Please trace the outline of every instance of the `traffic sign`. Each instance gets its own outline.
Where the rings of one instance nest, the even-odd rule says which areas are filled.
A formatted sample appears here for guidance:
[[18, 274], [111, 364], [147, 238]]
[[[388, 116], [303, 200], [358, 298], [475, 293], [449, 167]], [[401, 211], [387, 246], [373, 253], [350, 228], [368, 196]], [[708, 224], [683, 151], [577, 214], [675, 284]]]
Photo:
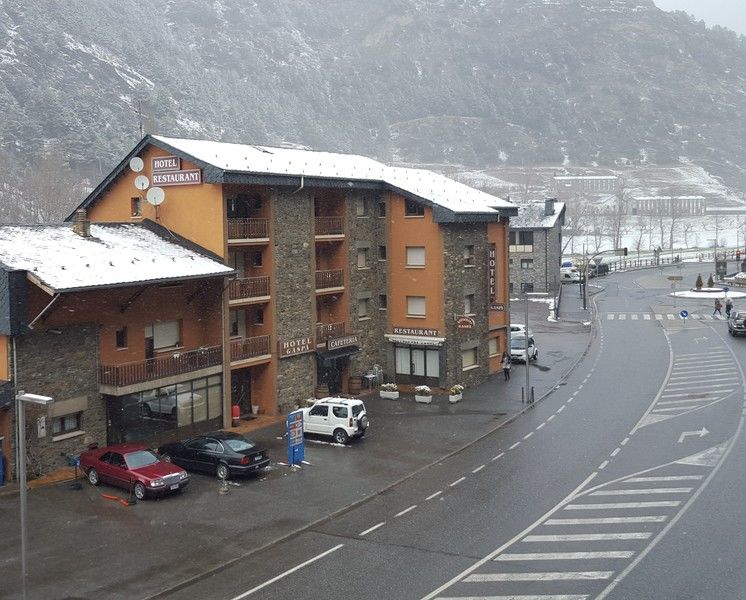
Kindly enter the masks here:
[[689, 315], [688, 311], [684, 310], [683, 310], [679, 313], [681, 317], [681, 318], [686, 319]]
[[287, 414], [287, 421], [288, 455], [288, 463], [291, 465], [299, 464], [304, 458], [303, 418], [303, 410], [298, 410]]
[[679, 281], [683, 280], [683, 276], [671, 275], [669, 277], [668, 275], [668, 280], [675, 281]]
[[729, 291], [729, 287], [724, 287], [723, 290], [726, 293], [730, 292]]

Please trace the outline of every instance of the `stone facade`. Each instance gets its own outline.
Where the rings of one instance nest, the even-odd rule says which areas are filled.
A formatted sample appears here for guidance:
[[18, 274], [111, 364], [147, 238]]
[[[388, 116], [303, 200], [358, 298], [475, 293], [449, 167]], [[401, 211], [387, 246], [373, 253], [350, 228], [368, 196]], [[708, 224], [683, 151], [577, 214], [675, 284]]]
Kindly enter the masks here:
[[[470, 387], [483, 383], [489, 372], [488, 347], [488, 338], [489, 326], [488, 319], [487, 226], [481, 223], [451, 224], [442, 226], [444, 249], [444, 294], [445, 332], [446, 340], [444, 347], [446, 361], [445, 378], [441, 369], [441, 387], [448, 387], [457, 383]], [[473, 329], [459, 329], [456, 322], [457, 318], [465, 315], [465, 296], [473, 296], [472, 311], [468, 314], [476, 321]], [[477, 366], [463, 370], [462, 352], [471, 348], [477, 348]], [[466, 264], [464, 253], [464, 246], [474, 246], [474, 254], [472, 264]]]
[[[510, 266], [510, 279], [512, 294], [520, 294], [522, 290], [522, 284], [533, 284], [533, 292], [546, 293], [555, 292], [560, 284], [559, 269], [561, 262], [561, 227], [558, 223], [555, 227], [535, 229], [533, 230], [533, 250], [529, 252], [519, 252], [511, 250], [509, 262]], [[522, 268], [522, 260], [532, 260], [531, 266], [527, 268]]]
[[[99, 340], [96, 325], [68, 327], [46, 332], [31, 331], [16, 338], [18, 369], [17, 390], [53, 397], [58, 410], [65, 401], [87, 402], [87, 408], [82, 411], [81, 434], [58, 435], [56, 442], [52, 433], [52, 409], [30, 404], [25, 404], [27, 453], [27, 472], [29, 478], [68, 465], [67, 454], [78, 455], [91, 443], [106, 444], [106, 406], [98, 391], [98, 360]], [[45, 422], [46, 435], [39, 437], [39, 419]]]
[[[307, 337], [316, 338], [312, 320], [315, 313], [314, 236], [314, 223], [311, 191], [303, 190], [296, 193], [283, 189], [273, 194], [272, 205], [273, 268], [272, 279], [274, 283], [276, 340], [280, 341]], [[278, 360], [277, 373], [277, 396], [279, 411], [285, 413], [291, 411], [303, 400], [314, 396], [315, 366], [314, 354], [310, 353]]]

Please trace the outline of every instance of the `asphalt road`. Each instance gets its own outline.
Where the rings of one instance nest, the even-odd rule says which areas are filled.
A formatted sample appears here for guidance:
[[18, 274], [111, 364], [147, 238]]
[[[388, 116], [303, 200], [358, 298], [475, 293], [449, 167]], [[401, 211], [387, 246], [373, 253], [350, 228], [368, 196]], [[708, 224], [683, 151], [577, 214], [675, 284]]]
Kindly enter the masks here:
[[[724, 321], [699, 318], [710, 313], [710, 302], [670, 299], [667, 276], [679, 270], [650, 270], [615, 275], [593, 283], [606, 289], [594, 297], [598, 307], [594, 339], [584, 361], [544, 402], [503, 428], [377, 496], [298, 535], [161, 596], [165, 598], [417, 598], [475, 598], [537, 600], [575, 600], [609, 598], [744, 599], [746, 582], [742, 558], [745, 485], [743, 476], [744, 340], [729, 338]], [[688, 265], [680, 272], [693, 282], [699, 265]], [[683, 321], [675, 316], [684, 307], [698, 317]]]

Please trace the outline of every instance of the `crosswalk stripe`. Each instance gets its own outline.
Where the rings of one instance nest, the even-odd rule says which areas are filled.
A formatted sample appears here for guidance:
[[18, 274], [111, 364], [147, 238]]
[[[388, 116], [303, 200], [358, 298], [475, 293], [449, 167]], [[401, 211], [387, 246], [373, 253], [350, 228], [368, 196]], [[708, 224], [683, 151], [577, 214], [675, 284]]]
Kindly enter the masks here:
[[607, 316], [607, 320], [614, 320], [615, 316], [613, 313], [609, 313]]
[[644, 502], [610, 503], [598, 504], [570, 504], [565, 507], [565, 510], [609, 510], [637, 508], [678, 507], [682, 501], [646, 501]]
[[[683, 358], [687, 358], [691, 357], [694, 358], [703, 356], [701, 352], [697, 352], [693, 353], [681, 353], [677, 354], [678, 357]], [[717, 355], [730, 356], [729, 352], [720, 350], [712, 350], [708, 352], [708, 356], [715, 356]]]
[[524, 573], [500, 573], [474, 574], [469, 576], [464, 579], [465, 583], [474, 582], [520, 581], [535, 581], [602, 580], [608, 579], [613, 575], [614, 571], [580, 571], [578, 572], [546, 572]]
[[617, 315], [618, 320], [626, 320], [626, 314], [622, 313], [621, 313]]
[[661, 406], [676, 405], [681, 406], [681, 405], [697, 403], [710, 402], [714, 398], [710, 397], [701, 399], [679, 400], [663, 401], [659, 402], [654, 406], [658, 407]]
[[434, 600], [588, 600], [589, 595], [581, 594], [570, 594], [528, 595], [515, 595], [511, 594], [510, 596], [495, 596], [463, 597], [451, 597], [439, 596]]
[[[733, 380], [738, 381], [739, 377], [735, 370], [729, 369], [721, 368], [720, 371], [731, 371], [728, 373], [723, 373], [718, 375], [711, 380], [715, 381], [728, 381]], [[674, 381], [695, 379], [700, 380], [702, 379], [702, 373], [694, 375], [681, 375], [673, 376], [669, 378], [669, 383]]]
[[598, 490], [589, 494], [591, 496], [611, 496], [637, 494], [643, 495], [656, 494], [673, 494], [690, 493], [693, 488], [689, 487], [683, 488], [658, 488], [638, 489], [616, 490]]
[[669, 320], [673, 320], [676, 319], [676, 315], [670, 314], [668, 314], [667, 317]]
[[663, 522], [668, 518], [663, 515], [654, 515], [652, 516], [622, 517], [589, 518], [569, 519], [550, 519], [545, 521], [545, 525], [569, 525], [602, 524], [615, 524], [638, 523], [654, 523]]
[[599, 533], [577, 534], [538, 535], [530, 535], [523, 538], [522, 542], [562, 542], [585, 541], [631, 540], [636, 539], [647, 539], [652, 536], [652, 532], [624, 532], [620, 533]]
[[696, 385], [688, 384], [683, 384], [667, 385], [666, 390], [671, 392], [687, 390], [691, 392], [702, 391], [706, 391], [715, 388], [734, 386], [733, 382], [727, 382], [725, 383], [705, 383]]
[[664, 317], [660, 314], [655, 314], [655, 319], [658, 320], [662, 320], [663, 318]]
[[624, 480], [624, 483], [637, 483], [679, 481], [699, 481], [703, 479], [704, 475], [682, 475], [678, 476], [649, 476], [637, 477]]
[[631, 317], [632, 320], [638, 320], [639, 316], [636, 314], [632, 314]]
[[575, 560], [598, 559], [612, 559], [616, 558], [623, 559], [631, 558], [635, 553], [632, 551], [602, 551], [596, 552], [585, 551], [581, 552], [563, 552], [541, 553], [506, 553], [497, 556], [493, 561], [531, 561], [554, 560]]
[[[700, 406], [695, 404], [695, 405], [673, 407], [655, 408], [652, 412], [657, 414], [664, 413], [669, 413], [679, 411], [684, 411], [692, 409], [700, 408]], [[711, 398], [710, 401], [714, 401]]]
[[643, 315], [644, 320], [651, 320], [651, 315], [646, 313]]

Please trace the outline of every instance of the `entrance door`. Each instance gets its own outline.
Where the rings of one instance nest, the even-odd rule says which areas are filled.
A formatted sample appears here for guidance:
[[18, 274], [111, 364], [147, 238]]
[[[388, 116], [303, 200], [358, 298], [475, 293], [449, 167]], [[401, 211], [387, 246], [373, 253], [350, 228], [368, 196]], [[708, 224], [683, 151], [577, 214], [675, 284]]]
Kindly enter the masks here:
[[424, 349], [412, 349], [411, 354], [411, 375], [416, 376], [420, 376], [422, 377], [426, 376], [425, 360], [426, 352]]
[[243, 417], [251, 414], [251, 369], [242, 369], [231, 372], [231, 404], [240, 406], [240, 415]]

